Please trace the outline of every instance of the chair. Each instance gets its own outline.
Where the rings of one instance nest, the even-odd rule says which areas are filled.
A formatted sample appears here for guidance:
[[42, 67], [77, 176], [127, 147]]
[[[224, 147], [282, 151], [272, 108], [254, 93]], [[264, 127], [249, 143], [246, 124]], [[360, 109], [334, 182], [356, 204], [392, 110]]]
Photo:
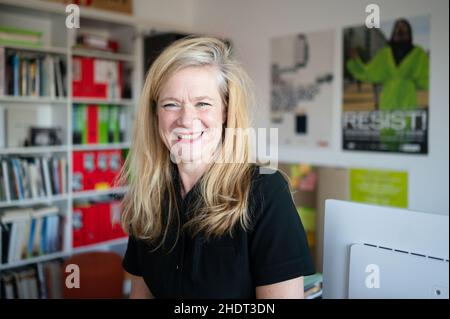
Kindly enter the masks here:
[[[63, 298], [67, 299], [104, 298], [115, 299], [123, 298], [124, 271], [122, 267], [122, 257], [113, 252], [108, 252], [100, 251], [98, 252], [93, 252], [77, 254], [69, 258], [63, 263], [62, 276], [62, 282]], [[80, 283], [80, 288], [68, 288], [65, 283], [67, 277], [71, 274], [65, 272], [66, 268], [70, 264], [74, 264], [79, 267]]]

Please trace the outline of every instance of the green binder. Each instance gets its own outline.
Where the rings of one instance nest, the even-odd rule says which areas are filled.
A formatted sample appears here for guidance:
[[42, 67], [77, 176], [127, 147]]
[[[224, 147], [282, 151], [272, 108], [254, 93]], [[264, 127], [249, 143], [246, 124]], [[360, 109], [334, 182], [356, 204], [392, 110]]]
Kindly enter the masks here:
[[98, 105], [98, 127], [99, 137], [98, 141], [100, 144], [104, 144], [108, 143], [108, 138], [109, 122], [108, 124], [109, 116], [109, 106], [107, 105]]
[[111, 105], [109, 109], [109, 142], [112, 143], [120, 143], [119, 136], [120, 131], [119, 126], [119, 106], [115, 105]]

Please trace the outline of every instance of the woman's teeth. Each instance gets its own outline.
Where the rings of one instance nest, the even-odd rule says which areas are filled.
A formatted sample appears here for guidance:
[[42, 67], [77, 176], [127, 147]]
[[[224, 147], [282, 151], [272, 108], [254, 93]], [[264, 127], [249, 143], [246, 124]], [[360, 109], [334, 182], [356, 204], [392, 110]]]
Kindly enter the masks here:
[[179, 140], [180, 139], [187, 140], [194, 140], [201, 136], [203, 132], [198, 132], [200, 133], [190, 134], [182, 134], [178, 135]]

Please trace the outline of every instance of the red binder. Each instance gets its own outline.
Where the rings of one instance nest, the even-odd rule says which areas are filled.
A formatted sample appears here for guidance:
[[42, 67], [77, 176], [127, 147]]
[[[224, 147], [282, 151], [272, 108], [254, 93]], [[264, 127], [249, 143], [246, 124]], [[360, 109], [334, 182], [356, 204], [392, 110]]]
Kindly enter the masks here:
[[84, 172], [83, 163], [83, 152], [73, 152], [72, 156], [73, 166], [72, 171], [73, 169], [73, 174], [72, 189], [74, 192], [78, 191], [82, 191], [87, 189], [86, 185], [86, 181]]
[[73, 57], [73, 75], [72, 88], [74, 97], [88, 97], [103, 98], [107, 98], [107, 83], [95, 81], [96, 80], [95, 71], [100, 72], [99, 68], [95, 68], [95, 61], [100, 59], [96, 59], [89, 57]]
[[74, 151], [73, 154], [73, 181], [72, 186], [74, 191], [79, 191], [90, 190], [94, 188], [95, 178], [96, 178], [95, 173], [95, 151]]
[[84, 225], [83, 224], [84, 232], [84, 244], [87, 245], [93, 244], [97, 242], [98, 242], [98, 232], [97, 228], [98, 228], [97, 208], [95, 204], [87, 206], [83, 212], [84, 219], [83, 217]]
[[111, 202], [110, 203], [110, 209], [111, 231], [111, 238], [113, 239], [125, 237], [127, 236], [125, 232], [123, 230], [120, 222], [121, 218], [122, 210], [122, 205], [120, 201], [113, 201]]
[[109, 189], [111, 186], [109, 182], [107, 177], [109, 168], [108, 167], [109, 150], [102, 150], [100, 151], [96, 151], [96, 162], [95, 179], [94, 188], [97, 189]]
[[99, 242], [107, 241], [107, 240], [111, 239], [111, 224], [109, 216], [109, 211], [110, 207], [108, 202], [103, 202], [105, 203], [98, 203], [94, 206], [96, 206], [96, 212], [98, 216], [98, 221], [97, 226], [98, 235], [97, 237]]
[[98, 143], [98, 129], [99, 131], [98, 122], [98, 106], [96, 105], [88, 105], [87, 108], [87, 143], [90, 144], [94, 144]]
[[72, 244], [73, 248], [82, 246], [84, 244], [83, 223], [83, 211], [82, 207], [74, 207], [73, 209], [72, 222], [72, 237], [73, 241]]
[[109, 150], [108, 166], [107, 179], [111, 187], [118, 187], [121, 185], [115, 185], [115, 179], [118, 175], [122, 166], [123, 166], [122, 151], [120, 150], [111, 150], [110, 152]]

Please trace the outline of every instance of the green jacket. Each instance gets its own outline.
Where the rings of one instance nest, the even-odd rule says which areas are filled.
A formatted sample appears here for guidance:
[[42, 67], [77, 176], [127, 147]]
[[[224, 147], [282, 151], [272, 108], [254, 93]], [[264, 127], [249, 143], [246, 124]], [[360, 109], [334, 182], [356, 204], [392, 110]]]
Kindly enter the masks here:
[[416, 90], [428, 90], [429, 78], [429, 60], [425, 51], [421, 48], [416, 46], [411, 51], [402, 61], [398, 67], [395, 63], [392, 51], [388, 45], [376, 52], [378, 53], [365, 65], [360, 58], [352, 59], [347, 62], [347, 69], [353, 76], [360, 81], [383, 85], [380, 98], [380, 110], [411, 109], [417, 107]]

